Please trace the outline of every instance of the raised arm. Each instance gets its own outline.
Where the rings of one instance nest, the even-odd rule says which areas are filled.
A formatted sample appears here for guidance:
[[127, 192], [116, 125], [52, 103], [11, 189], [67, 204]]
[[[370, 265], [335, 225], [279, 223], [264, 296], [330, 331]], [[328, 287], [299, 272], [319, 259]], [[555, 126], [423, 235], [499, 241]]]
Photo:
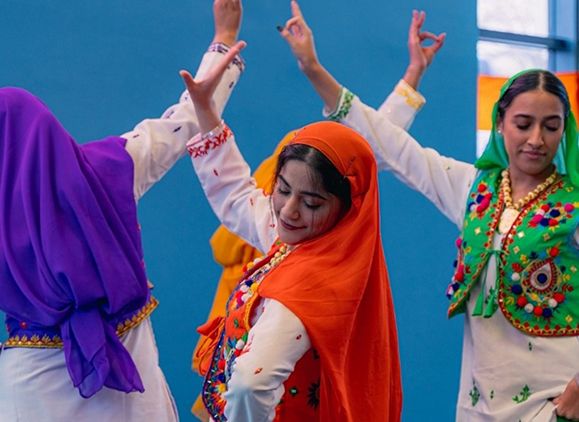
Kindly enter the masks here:
[[264, 194], [263, 190], [257, 188], [248, 166], [236, 145], [232, 132], [223, 122], [211, 98], [214, 90], [230, 62], [241, 49], [245, 46], [245, 42], [238, 42], [230, 51], [219, 66], [215, 67], [204, 79], [196, 80], [186, 71], [181, 72], [198, 116], [201, 132], [187, 144], [194, 168], [209, 202], [220, 221], [230, 230], [261, 251], [266, 252], [271, 246], [276, 237], [275, 219], [271, 211], [269, 197]]
[[[169, 107], [160, 118], [143, 120], [133, 130], [122, 135], [127, 141], [126, 148], [134, 163], [134, 193], [137, 200], [155, 183], [163, 176], [186, 151], [186, 143], [194, 136], [200, 132], [196, 114], [188, 94], [185, 90], [178, 104]], [[240, 0], [215, 0], [213, 6], [215, 29], [214, 38], [203, 58], [196, 74], [196, 78], [203, 78], [220, 62], [231, 46], [236, 42], [240, 27], [242, 10]], [[221, 113], [231, 94], [233, 88], [237, 82], [243, 69], [241, 58], [235, 57], [233, 66], [226, 69], [213, 95], [213, 100], [217, 111]]]
[[[408, 128], [413, 120], [414, 114], [424, 103], [424, 99], [416, 91], [423, 75], [437, 53], [443, 45], [446, 34], [435, 35], [429, 32], [423, 32], [422, 28], [425, 18], [425, 13], [414, 10], [409, 30], [408, 42], [409, 58], [409, 63], [401, 83], [396, 88], [395, 92], [389, 96], [379, 110], [395, 124], [401, 127]], [[297, 60], [299, 68], [305, 74], [324, 103], [324, 108], [327, 114], [339, 110], [344, 100], [344, 93], [341, 85], [319, 61], [316, 51], [313, 33], [305, 20], [297, 1], [291, 0], [291, 7], [292, 16], [283, 27], [277, 27], [281, 35], [286, 41]], [[433, 42], [428, 46], [424, 45], [427, 40]], [[404, 104], [411, 108], [404, 111]]]
[[[457, 225], [461, 225], [467, 194], [476, 172], [473, 166], [442, 156], [432, 149], [423, 148], [409, 135], [403, 130], [406, 126], [395, 121], [396, 109], [405, 105], [418, 109], [424, 101], [415, 90], [429, 65], [444, 43], [445, 34], [436, 35], [422, 30], [425, 19], [424, 12], [413, 11], [408, 37], [409, 63], [403, 78], [386, 102], [377, 110], [361, 102], [359, 98], [341, 86], [320, 63], [315, 50], [312, 33], [305, 21], [297, 3], [292, 1], [292, 17], [280, 31], [282, 36], [286, 39], [300, 66], [324, 102], [326, 110], [334, 110], [328, 117], [350, 126], [360, 132], [369, 142], [375, 154], [380, 170], [390, 170], [407, 185], [421, 192]], [[432, 43], [428, 46], [424, 45], [428, 42]]]

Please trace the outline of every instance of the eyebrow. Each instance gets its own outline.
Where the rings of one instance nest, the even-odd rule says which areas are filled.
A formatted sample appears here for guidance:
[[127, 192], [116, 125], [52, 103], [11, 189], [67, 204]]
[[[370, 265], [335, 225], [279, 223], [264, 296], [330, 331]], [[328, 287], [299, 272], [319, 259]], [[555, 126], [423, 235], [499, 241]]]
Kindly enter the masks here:
[[[319, 194], [319, 193], [307, 191], [300, 191], [300, 195], [301, 194], [318, 198], [323, 200], [327, 200], [328, 198], [325, 197]], [[284, 177], [280, 174], [279, 173], [278, 178], [280, 178], [285, 185], [291, 189], [291, 186]]]
[[[561, 120], [563, 120], [563, 117], [559, 115], [550, 115], [552, 116], [548, 116], [542, 119], [543, 121], [548, 120], [556, 119]], [[534, 119], [534, 116], [533, 116], [526, 114], [523, 113], [513, 116], [513, 118], [527, 118]]]

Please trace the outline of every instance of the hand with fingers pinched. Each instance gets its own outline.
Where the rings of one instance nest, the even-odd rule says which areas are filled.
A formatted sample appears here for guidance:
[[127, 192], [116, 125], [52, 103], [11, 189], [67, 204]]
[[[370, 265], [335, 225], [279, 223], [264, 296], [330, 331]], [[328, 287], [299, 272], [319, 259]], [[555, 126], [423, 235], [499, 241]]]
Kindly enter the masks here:
[[282, 37], [286, 40], [298, 62], [298, 65], [302, 71], [306, 73], [316, 66], [320, 66], [316, 53], [313, 34], [306, 22], [297, 1], [291, 0], [291, 8], [292, 16], [283, 27], [279, 25], [278, 29]]
[[220, 124], [221, 119], [215, 107], [212, 97], [219, 82], [225, 71], [234, 59], [247, 44], [243, 41], [239, 41], [227, 52], [219, 64], [208, 73], [206, 77], [200, 80], [195, 80], [191, 74], [185, 70], [180, 71], [180, 74], [183, 79], [192, 101], [199, 121], [200, 128], [202, 133], [207, 133]]
[[[442, 46], [446, 37], [446, 33], [442, 33], [437, 35], [427, 31], [422, 31], [422, 27], [425, 21], [426, 15], [424, 11], [420, 11], [414, 10], [412, 14], [412, 19], [409, 29], [408, 40], [409, 62], [406, 72], [403, 78], [409, 85], [416, 89], [420, 80], [427, 68], [432, 62], [435, 56]], [[431, 41], [431, 45], [425, 45], [427, 40]]]

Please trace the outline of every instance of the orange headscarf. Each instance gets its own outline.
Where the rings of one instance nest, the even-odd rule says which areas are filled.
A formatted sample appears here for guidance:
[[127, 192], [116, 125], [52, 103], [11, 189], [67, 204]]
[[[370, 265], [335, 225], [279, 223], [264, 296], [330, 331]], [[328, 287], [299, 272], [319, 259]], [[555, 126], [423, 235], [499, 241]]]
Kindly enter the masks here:
[[358, 133], [340, 124], [332, 122], [319, 122], [307, 126], [298, 132], [291, 143], [310, 145], [323, 153], [350, 182], [352, 202], [350, 210], [333, 229], [319, 237], [300, 244], [260, 285], [259, 292], [261, 296], [275, 299], [283, 304], [299, 317], [321, 359], [320, 408], [320, 421], [399, 421], [402, 401], [399, 356], [393, 304], [381, 242], [376, 162], [370, 147]]

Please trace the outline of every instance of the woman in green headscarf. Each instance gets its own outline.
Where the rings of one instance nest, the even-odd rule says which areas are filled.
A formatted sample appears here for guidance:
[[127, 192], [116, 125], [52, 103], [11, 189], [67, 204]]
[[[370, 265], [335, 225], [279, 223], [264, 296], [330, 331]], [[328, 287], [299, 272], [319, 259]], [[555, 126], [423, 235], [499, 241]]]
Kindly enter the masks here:
[[[456, 268], [446, 294], [450, 300], [449, 317], [462, 312], [466, 314], [460, 385], [456, 421], [532, 421], [579, 420], [579, 340], [579, 233], [579, 182], [576, 126], [565, 87], [554, 74], [541, 70], [530, 70], [517, 74], [505, 84], [493, 111], [493, 129], [486, 151], [474, 165], [439, 155], [436, 151], [421, 147], [410, 135], [379, 116], [378, 112], [362, 103], [357, 97], [337, 83], [318, 61], [311, 32], [296, 5], [293, 1], [293, 16], [281, 31], [302, 69], [324, 101], [327, 109], [338, 109], [330, 116], [357, 130], [370, 142], [379, 162], [409, 186], [421, 192], [437, 206], [461, 230]], [[427, 37], [437, 42], [440, 36], [422, 33], [420, 27], [425, 15], [414, 11], [410, 43], [420, 43]]]

